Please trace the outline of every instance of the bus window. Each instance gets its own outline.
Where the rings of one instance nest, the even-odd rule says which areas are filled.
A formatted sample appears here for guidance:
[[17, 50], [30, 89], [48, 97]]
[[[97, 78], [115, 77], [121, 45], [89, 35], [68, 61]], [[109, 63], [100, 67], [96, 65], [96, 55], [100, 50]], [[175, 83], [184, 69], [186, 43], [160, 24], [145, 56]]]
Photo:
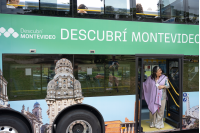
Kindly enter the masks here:
[[162, 0], [160, 4], [161, 4], [161, 12], [162, 22], [167, 23], [176, 23], [174, 22], [181, 23], [185, 23], [184, 12], [184, 0]]
[[102, 0], [77, 0], [77, 13], [86, 14], [100, 14], [104, 13], [104, 1]]
[[130, 0], [118, 0], [113, 2], [112, 0], [77, 0], [77, 2], [73, 3], [77, 5], [77, 10], [75, 14], [74, 13], [74, 17], [88, 18], [103, 19], [109, 19], [114, 20], [112, 19], [122, 20], [126, 20], [131, 21], [132, 19], [133, 10], [135, 9], [135, 5], [133, 9], [134, 0], [128, 1]]
[[70, 9], [70, 1], [68, 0], [50, 0], [52, 1], [48, 0], [40, 0], [40, 4], [41, 10], [47, 10], [62, 11], [69, 11]]
[[77, 79], [80, 81], [82, 90], [83, 91], [83, 95], [87, 97], [90, 96], [97, 96], [118, 95], [126, 95], [135, 93], [134, 84], [135, 86], [135, 67], [134, 56], [112, 55], [75, 55], [74, 58], [74, 73], [75, 79]]
[[183, 84], [183, 91], [186, 92], [199, 91], [199, 56], [185, 56], [184, 59], [184, 65], [183, 80], [184, 81]]
[[40, 15], [63, 16], [71, 16], [70, 9], [70, 0], [2, 0], [0, 7], [0, 9], [2, 13], [15, 14], [23, 14]]
[[[39, 7], [39, 0], [31, 0], [27, 1], [23, 0], [3, 0], [1, 4], [1, 10], [2, 8], [1, 12], [4, 13], [18, 14], [22, 14], [26, 13], [27, 10], [26, 10], [30, 5], [33, 11], [34, 10], [37, 9], [38, 11]], [[29, 3], [31, 2], [32, 3], [31, 5]]]
[[72, 62], [73, 62], [73, 56], [71, 55], [3, 55], [3, 61], [4, 65], [3, 66], [4, 68], [5, 78], [8, 79], [9, 84], [7, 85], [9, 92], [8, 91], [9, 99], [13, 100], [34, 99], [41, 99], [46, 97], [47, 89], [47, 84], [52, 80], [55, 75], [55, 64], [59, 59], [66, 58]]
[[199, 0], [186, 0], [186, 19], [187, 23], [194, 24], [198, 25], [199, 23]]
[[136, 0], [136, 21], [153, 21], [160, 22], [160, 7], [159, 0], [150, 0], [152, 1], [146, 0]]
[[41, 89], [41, 72], [40, 65], [36, 64], [19, 64], [15, 63], [17, 64], [11, 64], [9, 68], [10, 70], [10, 83], [9, 88], [12, 88], [10, 92], [10, 93], [12, 96], [13, 97], [17, 97], [21, 95], [29, 97], [31, 95], [40, 95]]
[[105, 13], [108, 14], [113, 14], [126, 15], [130, 15], [130, 1], [128, 0], [114, 0], [116, 1], [110, 0], [105, 0]]

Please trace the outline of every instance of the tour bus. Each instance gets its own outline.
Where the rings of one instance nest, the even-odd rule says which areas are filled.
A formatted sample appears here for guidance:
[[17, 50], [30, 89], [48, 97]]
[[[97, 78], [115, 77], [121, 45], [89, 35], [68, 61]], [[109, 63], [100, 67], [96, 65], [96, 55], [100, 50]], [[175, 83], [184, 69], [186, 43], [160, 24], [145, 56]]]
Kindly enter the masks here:
[[[199, 0], [193, 0], [83, 0], [0, 0], [0, 133], [120, 133], [163, 132], [190, 132], [199, 131]], [[151, 87], [147, 84], [149, 80], [153, 81], [154, 68], [160, 71], [160, 82]], [[162, 80], [161, 77], [165, 77], [165, 83], [168, 83], [168, 87], [162, 90], [162, 95], [160, 95], [159, 84]], [[159, 119], [162, 126], [152, 126], [151, 123]], [[156, 113], [152, 116], [151, 107], [149, 103], [156, 107]], [[149, 89], [149, 94], [152, 101], [148, 101], [144, 96]], [[156, 101], [157, 97], [162, 100], [165, 104]], [[162, 116], [158, 114], [161, 109], [163, 111]], [[167, 96], [163, 99], [164, 91]], [[152, 90], [156, 90], [155, 94]]]

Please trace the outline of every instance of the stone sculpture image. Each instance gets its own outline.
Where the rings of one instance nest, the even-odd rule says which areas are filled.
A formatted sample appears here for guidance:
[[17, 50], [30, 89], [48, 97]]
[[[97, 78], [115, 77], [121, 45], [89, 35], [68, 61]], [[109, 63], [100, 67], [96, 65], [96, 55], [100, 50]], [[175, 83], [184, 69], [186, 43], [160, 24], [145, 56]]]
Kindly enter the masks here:
[[48, 83], [47, 90], [47, 94], [45, 99], [47, 103], [48, 107], [47, 114], [49, 118], [49, 125], [50, 123], [49, 130], [47, 131], [51, 132], [51, 127], [54, 120], [58, 113], [62, 111], [65, 108], [71, 105], [82, 103], [83, 99], [81, 85], [79, 81], [74, 78], [73, 71], [73, 67], [71, 61], [65, 58], [61, 59], [56, 62], [55, 72], [55, 75], [53, 79]]
[[9, 101], [7, 93], [7, 86], [8, 82], [3, 76], [3, 74], [0, 68], [0, 108], [9, 108], [9, 106], [8, 101]]

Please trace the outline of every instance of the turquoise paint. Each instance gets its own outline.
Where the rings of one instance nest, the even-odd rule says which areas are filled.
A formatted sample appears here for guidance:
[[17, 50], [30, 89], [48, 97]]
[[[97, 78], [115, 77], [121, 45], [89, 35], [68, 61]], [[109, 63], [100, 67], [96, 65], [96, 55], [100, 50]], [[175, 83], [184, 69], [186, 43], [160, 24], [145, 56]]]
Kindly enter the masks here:
[[[95, 54], [174, 54], [195, 55], [199, 55], [199, 42], [195, 44], [195, 39], [191, 39], [194, 43], [189, 43], [189, 39], [186, 43], [178, 43], [178, 35], [176, 37], [175, 43], [172, 43], [171, 33], [174, 40], [175, 34], [184, 34], [186, 34], [189, 38], [189, 34], [193, 34], [193, 38], [196, 36], [196, 40], [198, 42], [199, 40], [198, 32], [199, 26], [197, 25], [170, 24], [158, 23], [142, 22], [126, 21], [106, 20], [92, 19], [70, 18], [49, 17], [39, 16], [18, 15], [0, 14], [1, 21], [0, 22], [0, 27], [4, 27], [7, 31], [9, 28], [13, 28], [19, 35], [16, 39], [12, 35], [7, 38], [1, 33], [0, 40], [0, 53], [29, 53], [29, 49], [36, 49], [37, 54], [89, 54], [89, 50], [95, 50]], [[53, 35], [57, 38], [53, 39], [36, 39], [21, 38], [24, 34], [30, 37], [31, 33], [22, 33], [22, 29], [27, 30], [32, 32], [36, 30], [43, 31], [36, 35], [40, 36], [49, 35]], [[80, 35], [74, 35], [74, 38], [78, 38], [78, 40], [72, 40], [70, 33], [69, 38], [65, 40], [61, 40], [61, 29], [67, 29], [69, 32], [72, 28], [78, 30], [73, 32]], [[100, 37], [101, 38], [103, 34], [103, 30], [106, 34], [106, 32], [112, 31], [113, 35], [113, 41], [106, 41], [106, 35], [103, 41], [97, 40], [97, 31], [99, 31]], [[91, 38], [96, 37], [93, 41], [88, 39], [88, 37], [84, 40], [80, 40], [78, 37], [85, 38], [78, 33], [81, 29], [85, 30], [87, 35], [89, 30], [91, 30], [89, 37]], [[132, 36], [133, 32], [137, 35], [140, 31], [141, 42], [134, 40]], [[160, 39], [159, 33], [168, 33], [166, 41], [170, 41], [169, 43], [165, 42], [164, 35], [162, 35], [162, 43]], [[152, 42], [150, 42], [150, 36], [151, 32], [155, 36], [157, 33], [157, 43], [152, 38]], [[115, 42], [115, 31], [118, 36], [121, 34], [120, 41], [118, 37]], [[67, 32], [63, 31], [63, 37], [67, 36]], [[145, 41], [142, 41], [142, 34], [144, 34], [143, 39]], [[124, 37], [124, 32], [125, 30], [125, 40]], [[149, 40], [145, 42], [148, 38], [149, 35]], [[80, 32], [84, 34], [84, 31]]]

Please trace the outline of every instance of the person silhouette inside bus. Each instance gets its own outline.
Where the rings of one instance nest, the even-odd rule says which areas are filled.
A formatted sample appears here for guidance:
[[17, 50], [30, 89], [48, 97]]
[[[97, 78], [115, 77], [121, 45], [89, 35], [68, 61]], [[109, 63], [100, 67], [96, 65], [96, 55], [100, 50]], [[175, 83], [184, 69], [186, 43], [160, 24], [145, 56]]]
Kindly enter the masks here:
[[112, 56], [112, 61], [110, 61], [108, 62], [110, 71], [112, 71], [113, 73], [112, 74], [114, 75], [114, 71], [117, 71], [118, 73], [118, 69], [119, 65], [118, 61], [115, 60], [115, 55]]
[[[88, 9], [84, 4], [80, 4], [78, 7], [78, 9], [81, 9], [77, 11], [79, 12], [77, 13], [86, 13], [84, 14], [88, 13], [85, 11]], [[84, 11], [84, 9], [85, 9], [85, 10]]]
[[115, 60], [115, 55], [112, 56], [112, 61], [109, 61], [108, 64], [110, 73], [109, 76], [109, 81], [108, 85], [109, 87], [113, 87], [116, 88], [116, 89], [118, 93], [118, 85], [119, 83], [117, 77], [114, 75], [119, 75], [118, 70], [119, 65], [118, 61]]
[[154, 127], [160, 129], [160, 128], [164, 128], [164, 124], [163, 119], [164, 115], [165, 105], [167, 97], [166, 93], [166, 89], [169, 88], [168, 77], [162, 74], [162, 71], [160, 67], [156, 66], [153, 69], [153, 73], [149, 76], [145, 82], [143, 82], [143, 94], [142, 98], [145, 99], [146, 102], [150, 111], [150, 127], [152, 128]]
[[[6, 7], [9, 8], [17, 8], [20, 2], [20, 0], [7, 0], [7, 3]], [[11, 5], [8, 5], [9, 4]]]
[[108, 86], [109, 87], [105, 89], [108, 90], [113, 90], [113, 88], [116, 89], [117, 93], [118, 92], [118, 88], [119, 82], [117, 78], [118, 77], [116, 77], [111, 74], [109, 74]]

